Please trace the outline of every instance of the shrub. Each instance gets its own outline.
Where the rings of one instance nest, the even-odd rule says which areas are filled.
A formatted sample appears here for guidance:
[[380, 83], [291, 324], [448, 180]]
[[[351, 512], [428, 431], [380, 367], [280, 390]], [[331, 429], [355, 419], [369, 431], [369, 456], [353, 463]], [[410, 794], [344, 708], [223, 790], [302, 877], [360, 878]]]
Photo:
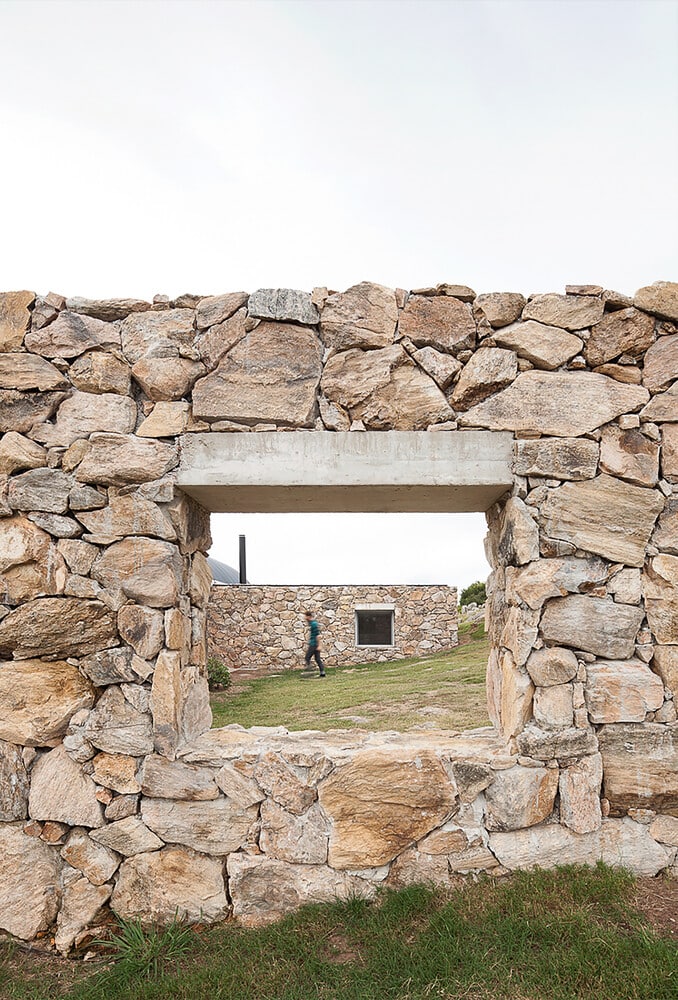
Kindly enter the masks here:
[[462, 590], [459, 605], [462, 607], [471, 603], [476, 603], [480, 605], [486, 603], [486, 586], [484, 582], [480, 581], [476, 581]]
[[207, 663], [207, 671], [209, 688], [212, 690], [227, 688], [230, 684], [230, 674], [228, 668], [219, 657], [213, 656], [208, 658]]

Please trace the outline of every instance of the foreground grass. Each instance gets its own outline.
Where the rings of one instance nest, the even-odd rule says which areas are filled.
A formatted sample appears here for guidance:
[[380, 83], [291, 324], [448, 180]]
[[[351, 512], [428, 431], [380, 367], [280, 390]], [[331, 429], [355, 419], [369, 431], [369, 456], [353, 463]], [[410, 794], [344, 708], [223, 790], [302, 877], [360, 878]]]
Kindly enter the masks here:
[[520, 873], [502, 880], [466, 881], [445, 893], [419, 886], [382, 894], [374, 904], [358, 900], [308, 907], [278, 924], [259, 930], [245, 930], [226, 924], [195, 935], [190, 952], [181, 961], [163, 963], [157, 976], [142, 975], [137, 964], [124, 961], [94, 971], [90, 963], [61, 962], [77, 970], [79, 978], [65, 987], [54, 972], [32, 975], [8, 962], [0, 973], [0, 995], [7, 1000], [167, 1000], [425, 1000], [546, 1000], [674, 1000], [678, 994], [678, 944], [655, 933], [633, 907], [634, 881], [630, 874], [600, 866], [595, 869], [565, 868], [554, 871]]
[[291, 730], [316, 729], [325, 731], [332, 728], [406, 731], [413, 728], [435, 728], [458, 730], [488, 725], [485, 690], [488, 644], [482, 625], [461, 632], [460, 639], [466, 643], [452, 650], [435, 656], [327, 669], [327, 680], [301, 679], [299, 670], [289, 670], [280, 674], [245, 682], [235, 693], [220, 693], [212, 695], [213, 726], [217, 727], [236, 722], [246, 727], [284, 725]]

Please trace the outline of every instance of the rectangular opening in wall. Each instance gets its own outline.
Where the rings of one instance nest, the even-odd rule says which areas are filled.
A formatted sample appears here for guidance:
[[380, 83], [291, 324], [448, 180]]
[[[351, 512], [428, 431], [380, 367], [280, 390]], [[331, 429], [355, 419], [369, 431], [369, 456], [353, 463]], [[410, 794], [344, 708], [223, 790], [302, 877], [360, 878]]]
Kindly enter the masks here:
[[356, 645], [360, 647], [390, 647], [394, 645], [394, 608], [385, 608], [365, 607], [355, 609]]

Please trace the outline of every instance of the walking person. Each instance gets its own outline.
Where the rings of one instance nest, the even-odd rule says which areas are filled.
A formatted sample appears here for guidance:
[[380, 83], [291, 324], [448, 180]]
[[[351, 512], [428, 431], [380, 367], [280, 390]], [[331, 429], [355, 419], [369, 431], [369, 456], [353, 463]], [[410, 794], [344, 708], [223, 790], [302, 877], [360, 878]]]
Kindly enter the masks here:
[[310, 669], [311, 659], [314, 659], [319, 669], [321, 679], [326, 676], [324, 665], [320, 656], [320, 648], [319, 635], [320, 627], [317, 621], [314, 619], [311, 611], [305, 611], [305, 617], [309, 627], [309, 637], [307, 649], [305, 655], [305, 669]]

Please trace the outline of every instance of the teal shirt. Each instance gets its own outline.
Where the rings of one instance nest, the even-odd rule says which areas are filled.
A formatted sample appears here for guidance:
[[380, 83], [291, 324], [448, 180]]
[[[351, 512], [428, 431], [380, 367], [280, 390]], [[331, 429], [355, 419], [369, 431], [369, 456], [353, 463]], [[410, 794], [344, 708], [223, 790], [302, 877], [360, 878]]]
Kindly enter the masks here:
[[320, 629], [318, 622], [313, 618], [309, 623], [310, 634], [309, 635], [309, 646], [313, 648], [317, 647], [318, 643], [318, 637]]

